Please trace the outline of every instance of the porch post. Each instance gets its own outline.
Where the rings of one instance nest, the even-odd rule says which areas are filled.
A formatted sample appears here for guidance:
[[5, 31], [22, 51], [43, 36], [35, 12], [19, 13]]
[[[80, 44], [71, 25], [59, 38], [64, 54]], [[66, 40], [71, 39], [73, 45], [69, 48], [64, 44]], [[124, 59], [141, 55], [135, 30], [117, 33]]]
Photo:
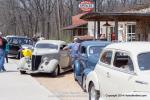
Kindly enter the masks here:
[[96, 38], [96, 21], [94, 21], [94, 41]]
[[97, 28], [98, 26], [97, 34], [97, 38], [100, 39], [100, 21], [98, 21]]
[[115, 23], [115, 40], [119, 41], [118, 40], [118, 20], [116, 18]]

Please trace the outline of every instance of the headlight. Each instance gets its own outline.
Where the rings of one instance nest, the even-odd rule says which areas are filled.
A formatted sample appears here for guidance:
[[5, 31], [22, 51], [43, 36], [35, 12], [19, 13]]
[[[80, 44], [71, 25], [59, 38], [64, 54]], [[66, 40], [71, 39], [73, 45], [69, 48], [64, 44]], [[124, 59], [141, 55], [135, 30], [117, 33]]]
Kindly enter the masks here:
[[48, 61], [48, 57], [44, 57], [43, 59], [44, 63], [46, 61]]
[[43, 57], [43, 59], [42, 59], [46, 66], [49, 62], [49, 58], [47, 57]]

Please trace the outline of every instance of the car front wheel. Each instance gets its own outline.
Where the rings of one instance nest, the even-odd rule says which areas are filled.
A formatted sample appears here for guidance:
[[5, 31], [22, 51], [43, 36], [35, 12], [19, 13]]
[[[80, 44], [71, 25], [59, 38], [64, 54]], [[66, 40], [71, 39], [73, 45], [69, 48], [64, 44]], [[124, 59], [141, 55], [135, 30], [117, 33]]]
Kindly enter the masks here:
[[100, 96], [98, 91], [94, 89], [96, 88], [95, 87], [93, 83], [91, 83], [89, 87], [89, 100], [99, 100]]
[[86, 91], [86, 79], [85, 74], [82, 79], [82, 88], [85, 93]]
[[59, 69], [60, 71], [59, 66], [57, 66], [52, 74], [54, 77], [58, 76], [59, 74]]
[[20, 69], [20, 74], [26, 74], [26, 71], [21, 71]]

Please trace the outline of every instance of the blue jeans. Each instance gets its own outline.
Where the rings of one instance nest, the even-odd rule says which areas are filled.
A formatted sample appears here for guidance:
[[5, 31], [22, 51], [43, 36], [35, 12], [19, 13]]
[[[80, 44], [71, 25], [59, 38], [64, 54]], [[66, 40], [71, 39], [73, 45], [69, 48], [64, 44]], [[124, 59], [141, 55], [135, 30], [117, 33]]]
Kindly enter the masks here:
[[1, 70], [5, 71], [4, 65], [5, 59], [5, 51], [2, 49], [0, 49], [0, 72]]
[[71, 63], [72, 69], [74, 66], [75, 62], [77, 59], [77, 57], [72, 57], [71, 59]]

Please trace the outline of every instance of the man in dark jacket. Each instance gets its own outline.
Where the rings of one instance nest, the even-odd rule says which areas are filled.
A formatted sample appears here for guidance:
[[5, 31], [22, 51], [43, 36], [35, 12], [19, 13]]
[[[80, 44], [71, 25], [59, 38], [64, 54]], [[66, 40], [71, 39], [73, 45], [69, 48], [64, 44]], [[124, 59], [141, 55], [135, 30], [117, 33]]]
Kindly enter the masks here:
[[0, 71], [6, 71], [4, 67], [5, 57], [5, 49], [7, 42], [7, 40], [3, 38], [2, 37], [2, 33], [0, 31]]

